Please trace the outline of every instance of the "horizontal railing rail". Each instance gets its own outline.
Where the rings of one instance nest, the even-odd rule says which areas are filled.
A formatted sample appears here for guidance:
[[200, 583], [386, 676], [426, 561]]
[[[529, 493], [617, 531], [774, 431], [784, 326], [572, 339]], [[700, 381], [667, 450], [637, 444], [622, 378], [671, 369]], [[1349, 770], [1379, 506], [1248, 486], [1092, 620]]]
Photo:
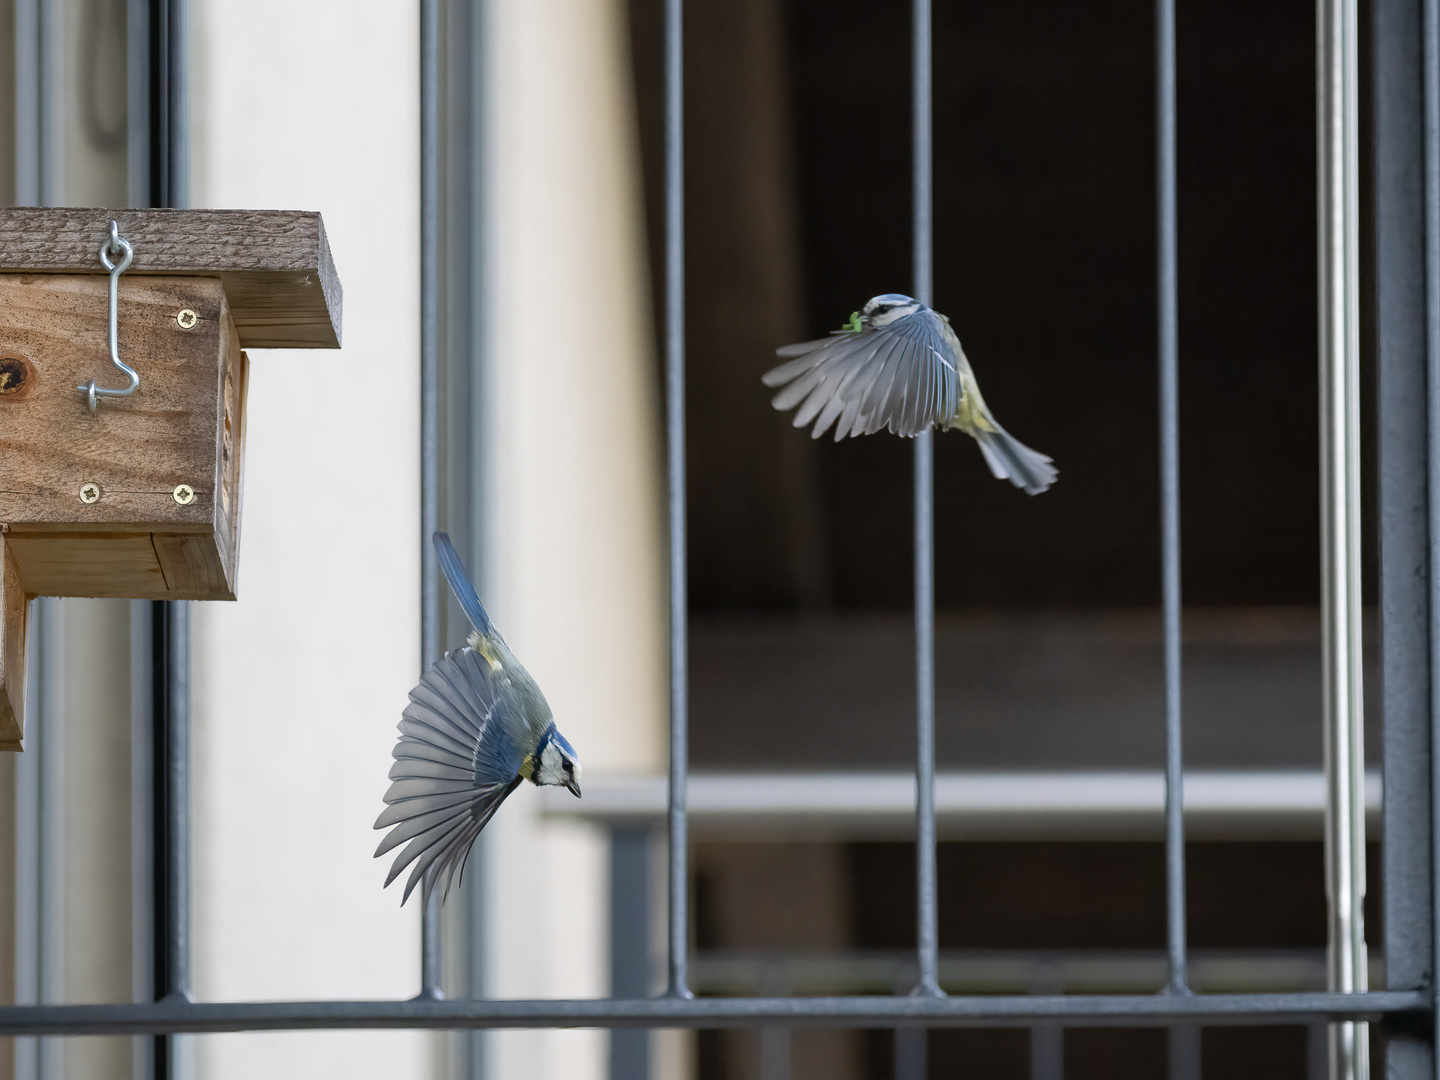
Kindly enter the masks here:
[[91, 1004], [0, 1007], [0, 1036], [182, 1034], [277, 1030], [374, 1028], [415, 1029], [518, 1028], [729, 1028], [761, 1026], [871, 1028], [1023, 1027], [1044, 1024], [1079, 1027], [1149, 1027], [1191, 1023], [1207, 1026], [1277, 1025], [1350, 1020], [1412, 1024], [1427, 1022], [1431, 998], [1425, 990], [1355, 993], [1196, 994], [1112, 995], [759, 997], [550, 1000], [440, 1000], [423, 998], [401, 1001], [190, 1002], [176, 998], [148, 1004]]

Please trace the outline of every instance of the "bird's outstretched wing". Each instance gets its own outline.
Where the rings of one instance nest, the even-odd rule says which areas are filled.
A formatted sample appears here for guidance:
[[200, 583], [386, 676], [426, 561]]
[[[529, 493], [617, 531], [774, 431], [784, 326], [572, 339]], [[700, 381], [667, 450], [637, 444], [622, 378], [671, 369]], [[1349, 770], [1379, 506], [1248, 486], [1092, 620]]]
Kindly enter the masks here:
[[478, 834], [519, 781], [523, 757], [499, 721], [499, 710], [488, 663], [469, 647], [447, 653], [428, 670], [410, 694], [410, 703], [403, 712], [389, 776], [394, 781], [384, 797], [388, 806], [374, 824], [377, 829], [394, 826], [375, 851], [377, 857], [408, 841], [390, 868], [386, 887], [413, 861], [401, 904], [422, 881], [425, 902], [438, 885], [445, 893], [459, 872]]
[[783, 387], [771, 402], [781, 412], [799, 405], [792, 424], [801, 428], [815, 420], [811, 436], [818, 439], [834, 423], [836, 442], [850, 435], [872, 434], [886, 428], [901, 436], [914, 436], [954, 415], [962, 392], [958, 367], [961, 362], [948, 340], [939, 316], [926, 308], [881, 328], [833, 334], [825, 339], [783, 347], [776, 354], [792, 358], [761, 376], [767, 387]]

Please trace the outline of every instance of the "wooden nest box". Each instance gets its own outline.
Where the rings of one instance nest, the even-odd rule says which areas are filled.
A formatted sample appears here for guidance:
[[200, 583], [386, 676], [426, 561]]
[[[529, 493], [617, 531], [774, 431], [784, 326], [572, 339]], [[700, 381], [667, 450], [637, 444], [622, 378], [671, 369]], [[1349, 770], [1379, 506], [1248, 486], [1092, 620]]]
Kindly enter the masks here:
[[[2, 208], [0, 217], [0, 608], [0, 749], [18, 749], [22, 732], [27, 599], [36, 595], [149, 599], [235, 599], [236, 592], [248, 363], [244, 348], [339, 348], [342, 297], [320, 215], [314, 212]], [[115, 355], [139, 377], [133, 391], [119, 397], [131, 380], [112, 361], [110, 295], [116, 284]], [[115, 273], [126, 244], [131, 254], [123, 273]]]

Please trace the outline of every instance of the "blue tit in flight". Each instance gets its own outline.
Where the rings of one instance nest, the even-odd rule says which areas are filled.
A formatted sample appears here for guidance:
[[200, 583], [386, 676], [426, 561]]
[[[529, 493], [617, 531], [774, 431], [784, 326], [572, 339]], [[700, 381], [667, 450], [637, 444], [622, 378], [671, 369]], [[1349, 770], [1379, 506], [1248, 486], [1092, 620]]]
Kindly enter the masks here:
[[860, 312], [853, 313], [847, 325], [824, 339], [781, 347], [776, 353], [787, 361], [765, 373], [761, 380], [769, 387], [783, 387], [771, 402], [781, 412], [799, 405], [792, 424], [802, 428], [814, 420], [812, 438], [818, 438], [835, 423], [834, 440], [886, 430], [910, 438], [933, 427], [942, 430], [957, 428], [975, 438], [993, 475], [1035, 495], [1046, 490], [1058, 476], [1051, 458], [1020, 443], [996, 422], [982, 398], [971, 367], [947, 318], [906, 294], [883, 294], [870, 299]]
[[467, 646], [448, 652], [423, 675], [402, 715], [389, 776], [393, 782], [384, 797], [387, 808], [374, 823], [376, 830], [394, 826], [375, 851], [376, 857], [406, 843], [390, 868], [386, 887], [412, 862], [401, 905], [421, 883], [425, 903], [438, 886], [443, 896], [463, 866], [474, 841], [507, 796], [525, 779], [537, 785], [561, 785], [580, 797], [581, 765], [573, 748], [557, 729], [550, 708], [535, 681], [515, 657], [487, 615], [446, 533], [436, 532], [434, 540], [442, 570], [473, 627]]

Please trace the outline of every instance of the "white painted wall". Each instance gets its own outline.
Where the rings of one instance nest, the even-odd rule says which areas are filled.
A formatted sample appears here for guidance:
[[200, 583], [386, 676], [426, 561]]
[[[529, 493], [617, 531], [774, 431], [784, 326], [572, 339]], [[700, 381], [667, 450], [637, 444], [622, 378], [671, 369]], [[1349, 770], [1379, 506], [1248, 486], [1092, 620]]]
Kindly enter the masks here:
[[[401, 911], [396, 891], [381, 892], [386, 867], [372, 857], [396, 721], [418, 673], [418, 24], [415, 4], [384, 0], [192, 0], [193, 206], [322, 210], [345, 293], [344, 350], [252, 352], [239, 602], [194, 606], [195, 985], [201, 998], [398, 998], [418, 990], [418, 904]], [[434, 1076], [435, 1037], [410, 1031], [205, 1036], [196, 1040], [196, 1071], [204, 1079], [317, 1076], [399, 1080]]]
[[[490, 0], [487, 28], [487, 173], [489, 422], [487, 595], [492, 614], [553, 705], [558, 725], [578, 750], [586, 775], [663, 772], [667, 707], [658, 408], [625, 5], [619, 0]], [[605, 836], [589, 826], [539, 819], [534, 790], [521, 789], [487, 829], [487, 990], [497, 996], [602, 996], [608, 993], [608, 848]], [[589, 1079], [603, 1077], [609, 1044], [602, 1032], [497, 1032], [487, 1044], [490, 1077]]]

